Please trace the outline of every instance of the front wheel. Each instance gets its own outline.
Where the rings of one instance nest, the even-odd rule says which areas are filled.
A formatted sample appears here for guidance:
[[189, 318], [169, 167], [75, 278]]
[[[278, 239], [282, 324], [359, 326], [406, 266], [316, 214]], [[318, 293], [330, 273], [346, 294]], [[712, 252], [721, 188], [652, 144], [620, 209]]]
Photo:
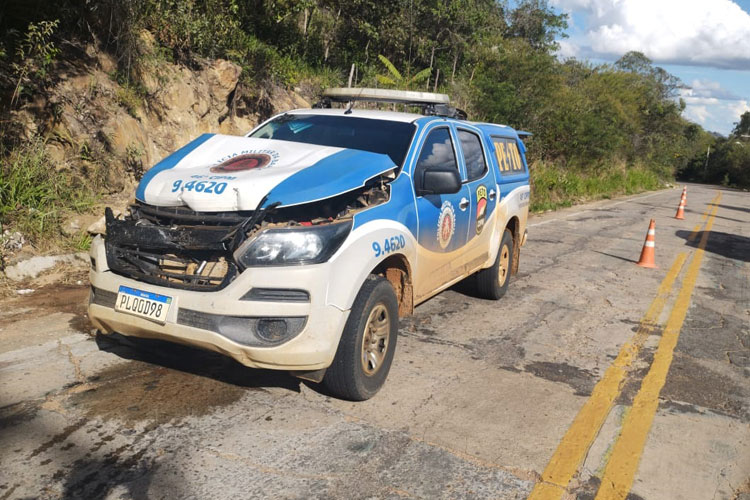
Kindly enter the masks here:
[[481, 298], [497, 300], [504, 296], [508, 287], [513, 259], [513, 237], [510, 229], [505, 229], [496, 260], [490, 268], [484, 269], [478, 272], [476, 276], [476, 280], [477, 292]]
[[390, 282], [379, 276], [371, 275], [364, 283], [355, 300], [345, 327], [332, 365], [327, 369], [323, 382], [326, 387], [334, 396], [355, 401], [366, 400], [374, 396], [384, 383], [389, 371], [395, 352], [398, 328], [398, 304], [396, 295]]

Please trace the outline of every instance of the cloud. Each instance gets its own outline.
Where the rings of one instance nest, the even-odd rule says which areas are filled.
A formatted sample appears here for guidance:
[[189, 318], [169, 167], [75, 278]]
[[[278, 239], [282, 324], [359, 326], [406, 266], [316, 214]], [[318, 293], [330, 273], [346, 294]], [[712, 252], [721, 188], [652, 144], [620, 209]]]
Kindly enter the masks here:
[[552, 5], [565, 11], [585, 11], [587, 15], [587, 25], [579, 52], [605, 58], [617, 58], [627, 52], [634, 50], [641, 51], [657, 63], [684, 64], [750, 70], [750, 15], [737, 4], [728, 0], [550, 0]]
[[[699, 124], [708, 130], [712, 130], [725, 134], [729, 134], [735, 122], [739, 121], [739, 117], [745, 112], [750, 110], [750, 103], [747, 99], [736, 98], [730, 93], [713, 82], [702, 81], [709, 84], [710, 90], [697, 88], [694, 81], [693, 88], [685, 88], [680, 90], [680, 97], [686, 102], [686, 108], [683, 113], [684, 118]], [[728, 93], [733, 97], [727, 98], [719, 97]]]
[[737, 101], [742, 99], [741, 97], [722, 87], [719, 82], [708, 80], [693, 80], [690, 86], [682, 89], [681, 94], [684, 98], [688, 97], [701, 98], [711, 98], [723, 100], [733, 100]]
[[711, 114], [708, 110], [707, 106], [703, 105], [693, 105], [686, 108], [684, 112], [685, 118], [689, 120], [704, 126]]
[[575, 44], [563, 39], [557, 41], [559, 47], [557, 51], [557, 54], [560, 58], [565, 59], [579, 56], [579, 47]]

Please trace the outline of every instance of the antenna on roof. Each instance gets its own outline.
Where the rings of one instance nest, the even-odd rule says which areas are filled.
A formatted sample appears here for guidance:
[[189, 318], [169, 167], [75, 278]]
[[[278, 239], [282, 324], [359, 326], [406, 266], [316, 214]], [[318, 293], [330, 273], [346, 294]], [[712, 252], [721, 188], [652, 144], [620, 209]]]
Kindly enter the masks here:
[[466, 112], [450, 106], [450, 99], [448, 95], [435, 93], [371, 88], [331, 88], [324, 90], [320, 101], [312, 107], [317, 108], [331, 108], [333, 103], [350, 103], [346, 111], [350, 112], [354, 102], [358, 101], [400, 104], [422, 108], [423, 114], [430, 116], [437, 116], [466, 119]]

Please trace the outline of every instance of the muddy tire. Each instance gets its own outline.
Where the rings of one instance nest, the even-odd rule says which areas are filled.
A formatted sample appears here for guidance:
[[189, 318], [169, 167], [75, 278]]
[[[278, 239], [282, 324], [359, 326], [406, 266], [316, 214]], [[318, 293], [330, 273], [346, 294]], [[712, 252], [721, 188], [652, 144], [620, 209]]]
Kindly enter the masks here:
[[398, 329], [398, 304], [396, 295], [391, 284], [380, 276], [370, 275], [361, 288], [355, 300], [346, 324], [333, 362], [326, 372], [323, 383], [331, 394], [340, 398], [355, 401], [367, 400], [376, 394], [386, 380], [395, 352]]
[[476, 276], [476, 287], [477, 293], [481, 298], [497, 300], [504, 296], [507, 290], [510, 278], [514, 247], [512, 234], [509, 229], [505, 229], [501, 242], [499, 251], [495, 261], [491, 267], [478, 272]]

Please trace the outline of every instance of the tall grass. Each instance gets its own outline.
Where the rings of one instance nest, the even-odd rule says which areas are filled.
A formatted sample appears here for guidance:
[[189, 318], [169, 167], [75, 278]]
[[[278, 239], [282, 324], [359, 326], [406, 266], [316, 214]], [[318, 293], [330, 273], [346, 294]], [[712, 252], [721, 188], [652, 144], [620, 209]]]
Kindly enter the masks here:
[[19, 231], [33, 241], [48, 240], [60, 234], [60, 222], [66, 213], [75, 212], [79, 213], [93, 206], [95, 199], [95, 189], [83, 180], [66, 171], [59, 171], [54, 168], [45, 150], [44, 140], [37, 137], [10, 150], [0, 149], [0, 225]]
[[530, 167], [532, 191], [530, 210], [536, 212], [555, 209], [586, 201], [607, 198], [617, 195], [626, 195], [659, 188], [663, 186], [663, 182], [653, 170], [641, 165], [626, 166], [622, 164], [609, 166], [595, 171], [588, 170], [584, 172], [576, 168], [568, 168], [555, 163], [537, 162]]

